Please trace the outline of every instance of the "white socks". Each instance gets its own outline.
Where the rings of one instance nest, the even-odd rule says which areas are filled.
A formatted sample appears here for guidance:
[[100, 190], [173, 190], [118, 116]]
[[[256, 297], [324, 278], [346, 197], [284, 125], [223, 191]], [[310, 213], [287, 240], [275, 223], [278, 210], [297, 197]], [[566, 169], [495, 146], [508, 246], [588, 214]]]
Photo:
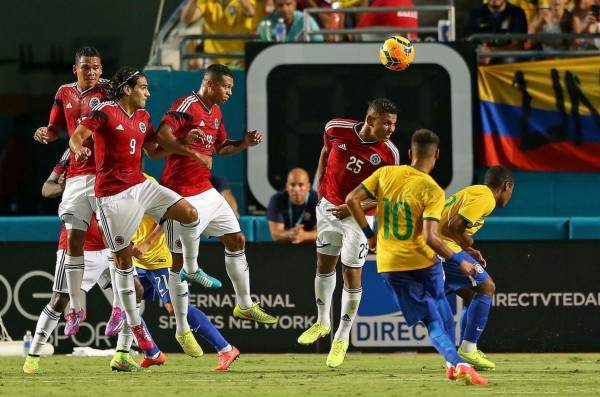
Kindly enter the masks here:
[[141, 318], [137, 309], [136, 294], [133, 276], [134, 267], [127, 269], [115, 269], [115, 282], [123, 308], [127, 315], [127, 321], [130, 326], [136, 326], [141, 324]]
[[198, 226], [200, 221], [198, 220], [190, 224], [185, 224], [181, 223], [180, 233], [180, 237], [182, 245], [183, 255], [183, 268], [187, 274], [195, 273], [198, 269], [198, 265], [197, 260], [199, 247], [200, 231]]
[[42, 350], [46, 343], [50, 335], [55, 329], [60, 319], [61, 313], [54, 311], [50, 305], [47, 305], [43, 310], [39, 317], [29, 353], [29, 354], [38, 356], [41, 355]]
[[314, 284], [315, 292], [315, 297], [317, 306], [318, 316], [317, 321], [329, 326], [331, 325], [330, 317], [332, 298], [336, 285], [336, 273], [334, 270], [332, 273], [326, 274], [320, 274], [317, 271]]
[[169, 270], [169, 276], [168, 287], [176, 321], [176, 333], [181, 336], [184, 331], [191, 329], [187, 320], [189, 300], [188, 284], [184, 281], [181, 281], [179, 273]]
[[84, 257], [80, 256], [76, 257], [68, 255], [65, 255], [65, 274], [67, 281], [68, 292], [70, 297], [70, 307], [78, 311], [82, 309], [81, 294], [81, 288], [83, 279], [84, 267]]
[[245, 251], [243, 250], [232, 252], [225, 249], [225, 265], [227, 273], [233, 285], [235, 291], [237, 304], [239, 305], [241, 309], [247, 309], [253, 306], [253, 303], [250, 294], [249, 266], [246, 260]]
[[350, 331], [358, 310], [362, 295], [362, 288], [352, 289], [348, 289], [345, 285], [342, 293], [341, 316], [339, 327], [335, 335], [335, 338], [348, 342]]

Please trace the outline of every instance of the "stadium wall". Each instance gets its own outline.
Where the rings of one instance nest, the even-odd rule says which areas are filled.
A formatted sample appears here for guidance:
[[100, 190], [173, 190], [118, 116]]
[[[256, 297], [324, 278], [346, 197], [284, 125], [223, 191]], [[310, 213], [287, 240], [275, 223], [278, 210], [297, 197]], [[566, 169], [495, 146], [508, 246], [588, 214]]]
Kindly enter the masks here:
[[[600, 339], [593, 337], [599, 326], [597, 313], [600, 302], [600, 291], [596, 281], [600, 276], [597, 242], [581, 240], [577, 241], [480, 241], [477, 245], [487, 259], [488, 269], [498, 287], [487, 328], [480, 342], [481, 349], [487, 352], [588, 352], [600, 350]], [[304, 347], [297, 344], [296, 339], [304, 329], [315, 321], [313, 290], [315, 265], [315, 251], [311, 243], [294, 246], [270, 243], [250, 243], [246, 249], [251, 271], [251, 284], [254, 297], [281, 319], [277, 328], [239, 321], [232, 316], [234, 293], [225, 271], [222, 246], [218, 244], [202, 244], [199, 263], [211, 274], [225, 282], [222, 289], [210, 292], [194, 286], [190, 294], [191, 303], [201, 308], [213, 321], [227, 339], [245, 352], [328, 352], [330, 340], [323, 340], [314, 346]], [[28, 330], [33, 331], [39, 314], [50, 298], [55, 259], [56, 243], [2, 243], [0, 247], [4, 260], [0, 277], [0, 314], [13, 338], [19, 338]], [[369, 261], [365, 267], [363, 299], [352, 335], [350, 351], [430, 351], [431, 347], [420, 325], [408, 330], [375, 270], [374, 261]], [[110, 313], [110, 305], [96, 286], [87, 297], [88, 319], [77, 336], [72, 338], [63, 337], [64, 320], [60, 322], [50, 341], [57, 353], [70, 353], [74, 346], [88, 346], [99, 349], [113, 348], [117, 340], [104, 337], [104, 328]], [[180, 348], [174, 340], [174, 321], [157, 302], [146, 302], [144, 309], [144, 317], [157, 343], [167, 352], [179, 352]], [[334, 299], [334, 323], [339, 315], [339, 299]], [[339, 278], [335, 296], [340, 296], [342, 282]], [[212, 352], [212, 348], [201, 340], [205, 352]]]

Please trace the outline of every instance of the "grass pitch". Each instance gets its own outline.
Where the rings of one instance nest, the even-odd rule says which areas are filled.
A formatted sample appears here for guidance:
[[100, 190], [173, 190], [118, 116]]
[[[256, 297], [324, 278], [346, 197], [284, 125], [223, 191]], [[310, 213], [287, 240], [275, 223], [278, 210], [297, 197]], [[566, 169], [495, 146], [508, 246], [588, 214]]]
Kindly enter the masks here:
[[39, 374], [22, 374], [23, 357], [0, 357], [0, 396], [60, 396], [71, 395], [106, 396], [181, 396], [190, 395], [213, 396], [316, 396], [484, 396], [583, 396], [600, 395], [600, 354], [488, 354], [489, 358], [497, 363], [497, 371], [481, 372], [491, 383], [490, 387], [468, 386], [445, 379], [442, 357], [436, 354], [348, 354], [342, 367], [333, 370], [325, 366], [326, 355], [308, 354], [243, 354], [227, 372], [211, 372], [217, 361], [215, 354], [206, 354], [198, 359], [192, 359], [182, 354], [169, 354], [165, 365], [140, 373], [117, 373], [110, 370], [108, 357], [83, 358], [62, 356], [42, 357]]

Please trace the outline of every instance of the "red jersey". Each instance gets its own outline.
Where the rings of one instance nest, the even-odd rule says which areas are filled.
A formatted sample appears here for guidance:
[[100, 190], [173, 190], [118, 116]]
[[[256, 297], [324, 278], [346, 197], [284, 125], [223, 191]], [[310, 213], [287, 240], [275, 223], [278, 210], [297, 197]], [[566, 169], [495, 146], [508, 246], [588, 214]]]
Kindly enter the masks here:
[[[73, 83], [64, 85], [59, 88], [56, 94], [50, 116], [49, 124], [60, 126], [66, 126], [69, 138], [83, 119], [88, 115], [92, 108], [98, 105], [105, 100], [106, 94], [106, 88], [109, 81], [101, 78], [95, 86], [84, 91], [80, 91], [78, 87], [78, 83]], [[93, 155], [84, 162], [76, 162], [72, 152], [68, 177], [95, 174], [96, 169]], [[84, 142], [84, 146], [89, 147], [93, 152], [94, 146], [93, 139], [90, 137]]]
[[140, 109], [129, 115], [117, 102], [105, 102], [94, 108], [80, 124], [94, 132], [96, 173], [95, 192], [96, 197], [112, 196], [147, 180], [142, 173], [142, 147], [145, 142], [153, 141], [154, 133], [149, 114], [146, 110]]
[[[96, 220], [96, 216], [94, 213], [91, 218], [90, 225], [87, 230], [86, 239], [84, 246], [84, 251], [99, 251], [105, 249], [105, 247], [98, 224]], [[67, 250], [67, 232], [63, 222], [60, 233], [58, 249]]]
[[54, 166], [53, 171], [55, 173], [59, 175], [61, 175], [67, 172], [69, 166], [71, 153], [70, 149], [66, 149], [58, 163]]
[[[363, 141], [359, 134], [361, 128], [364, 123], [345, 119], [333, 119], [326, 124], [324, 135], [324, 145], [329, 150], [329, 155], [321, 184], [319, 188], [319, 193], [334, 205], [340, 205], [345, 203], [346, 196], [375, 171], [382, 166], [400, 164], [400, 156], [397, 147], [390, 141], [385, 142], [375, 141], [369, 142]], [[375, 208], [367, 214], [374, 214]]]
[[[223, 144], [227, 138], [227, 133], [222, 121], [222, 114], [219, 106], [214, 105], [210, 110], [204, 105], [195, 92], [177, 100], [160, 121], [169, 126], [177, 138], [182, 138], [192, 129], [196, 128], [201, 130], [206, 134], [207, 140], [194, 143], [188, 146], [201, 154], [212, 156], [215, 144]], [[166, 162], [160, 184], [186, 197], [197, 195], [211, 188], [210, 177], [210, 170], [190, 156], [184, 156], [177, 154], [172, 154], [166, 157]]]
[[[387, 12], [371, 13], [367, 12], [355, 27], [357, 28], [361, 28], [385, 26], [403, 28], [418, 28], [418, 16], [417, 11], [397, 11], [395, 12]], [[414, 7], [414, 4], [412, 0], [374, 0], [370, 7]], [[416, 32], [406, 34], [410, 40], [415, 40], [419, 37]]]

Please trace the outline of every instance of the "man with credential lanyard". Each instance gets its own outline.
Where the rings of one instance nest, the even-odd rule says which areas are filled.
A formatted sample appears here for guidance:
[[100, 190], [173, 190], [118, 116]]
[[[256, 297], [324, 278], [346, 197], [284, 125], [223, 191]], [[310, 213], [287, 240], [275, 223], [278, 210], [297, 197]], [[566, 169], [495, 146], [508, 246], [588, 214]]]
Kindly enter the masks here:
[[269, 223], [270, 232], [273, 240], [279, 242], [291, 242], [295, 244], [306, 242], [314, 242], [316, 239], [316, 218], [317, 192], [311, 189], [308, 173], [303, 168], [294, 168], [288, 174], [285, 189], [278, 192], [272, 196], [266, 211], [266, 217]]

